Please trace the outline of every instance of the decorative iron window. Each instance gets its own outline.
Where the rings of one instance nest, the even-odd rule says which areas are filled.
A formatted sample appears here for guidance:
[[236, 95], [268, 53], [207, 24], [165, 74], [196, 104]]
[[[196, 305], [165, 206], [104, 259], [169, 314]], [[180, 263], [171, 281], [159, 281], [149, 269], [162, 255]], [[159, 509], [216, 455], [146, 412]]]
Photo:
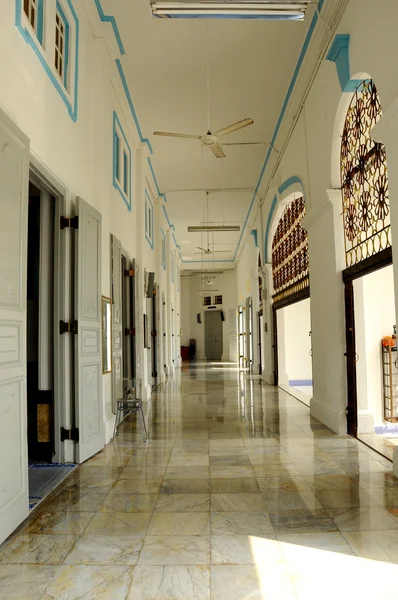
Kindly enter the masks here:
[[222, 295], [216, 295], [214, 298], [214, 304], [217, 305], [222, 305], [223, 303], [223, 299]]
[[69, 24], [65, 14], [59, 2], [56, 3], [55, 28], [55, 57], [54, 62], [55, 68], [63, 83], [66, 89], [68, 82], [68, 73], [69, 51]]
[[372, 140], [371, 131], [382, 115], [382, 110], [376, 87], [372, 80], [365, 80], [357, 87], [348, 110], [342, 137], [341, 152], [341, 173], [343, 197], [343, 210], [346, 264], [349, 267], [391, 246], [391, 234], [389, 196], [386, 157], [386, 152], [383, 145]]
[[278, 225], [272, 244], [272, 257], [274, 300], [276, 302], [301, 290], [306, 289], [309, 285], [309, 269], [308, 238], [307, 233], [302, 227], [301, 222], [305, 214], [305, 204], [304, 199], [300, 197], [289, 204], [284, 211]]
[[211, 306], [211, 296], [205, 296], [203, 299], [203, 305], [206, 306]]

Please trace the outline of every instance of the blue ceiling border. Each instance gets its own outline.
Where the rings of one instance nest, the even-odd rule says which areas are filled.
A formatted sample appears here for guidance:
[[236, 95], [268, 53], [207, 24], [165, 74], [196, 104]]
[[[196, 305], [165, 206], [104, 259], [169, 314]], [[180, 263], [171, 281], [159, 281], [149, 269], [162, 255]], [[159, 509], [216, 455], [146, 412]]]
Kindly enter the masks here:
[[[272, 154], [276, 140], [278, 135], [290, 100], [313, 35], [316, 26], [319, 19], [319, 14], [327, 0], [318, 0], [317, 10], [314, 14], [295, 68], [273, 135], [268, 151], [265, 158], [245, 220], [234, 256], [232, 260], [216, 261], [232, 263], [235, 262], [252, 209]], [[116, 64], [137, 131], [140, 138], [141, 142], [146, 143], [151, 154], [153, 154], [153, 149], [149, 140], [143, 137], [141, 128], [120, 59], [115, 59]], [[119, 48], [123, 48], [122, 54], [124, 54], [124, 48], [115, 17], [110, 15], [105, 15], [101, 4], [101, 0], [94, 0], [101, 21], [111, 23]], [[148, 159], [149, 165], [160, 197], [165, 197], [160, 192], [152, 162]], [[212, 261], [184, 261], [180, 255], [182, 263], [214, 262]], [[171, 224], [163, 204], [163, 209], [170, 227], [174, 228]], [[269, 215], [268, 220], [272, 219], [272, 215]]]

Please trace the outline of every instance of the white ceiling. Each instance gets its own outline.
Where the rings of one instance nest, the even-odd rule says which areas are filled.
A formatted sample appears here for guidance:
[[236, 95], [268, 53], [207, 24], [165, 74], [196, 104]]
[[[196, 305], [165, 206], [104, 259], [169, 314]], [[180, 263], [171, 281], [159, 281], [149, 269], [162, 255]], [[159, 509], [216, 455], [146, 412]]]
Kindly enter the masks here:
[[[310, 15], [304, 23], [292, 22], [169, 20], [152, 19], [148, 0], [102, 0], [104, 12], [115, 16], [126, 51], [122, 64], [144, 136], [150, 139], [154, 153], [151, 158], [161, 192], [167, 194], [167, 209], [184, 260], [196, 260], [198, 264], [188, 263], [189, 268], [201, 268], [201, 256], [196, 254], [198, 246], [208, 247], [207, 236], [187, 233], [187, 225], [197, 225], [204, 221], [239, 224], [243, 226], [264, 161], [309, 24]], [[207, 130], [207, 81], [206, 68], [207, 42], [209, 57], [210, 91], [210, 130], [214, 131], [247, 117], [254, 119], [255, 124], [228, 137], [229, 142], [265, 142], [257, 146], [223, 147], [228, 158], [218, 159], [198, 141], [155, 137], [152, 131], [159, 130], [203, 135]], [[215, 243], [215, 249], [231, 251], [213, 257], [233, 261], [241, 233], [219, 233], [210, 235], [209, 244]], [[209, 194], [209, 213], [207, 217], [205, 189], [226, 189], [241, 188], [239, 192], [227, 191]]]

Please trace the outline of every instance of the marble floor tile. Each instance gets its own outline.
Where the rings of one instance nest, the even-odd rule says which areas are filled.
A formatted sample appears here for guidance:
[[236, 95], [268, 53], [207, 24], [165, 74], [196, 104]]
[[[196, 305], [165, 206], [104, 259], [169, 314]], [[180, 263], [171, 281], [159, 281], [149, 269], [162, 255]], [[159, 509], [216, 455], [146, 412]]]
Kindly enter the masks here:
[[135, 565], [137, 561], [143, 542], [143, 537], [126, 535], [82, 535], [78, 540], [63, 564], [76, 565], [84, 564], [87, 565], [108, 565], [112, 566]]
[[215, 478], [210, 480], [210, 489], [211, 493], [259, 493], [260, 489], [256, 479], [254, 478], [237, 478], [221, 479]]
[[142, 479], [153, 482], [157, 482], [161, 483], [164, 477], [165, 472], [167, 468], [165, 464], [164, 466], [145, 466], [127, 467], [123, 469], [120, 475], [120, 480], [131, 479]]
[[316, 492], [316, 497], [325, 509], [334, 508], [366, 507], [367, 506], [378, 506], [376, 500], [372, 498], [370, 494], [366, 493], [363, 489], [359, 488], [334, 491], [322, 491]]
[[254, 478], [254, 472], [252, 466], [210, 466], [210, 478], [219, 478], [223, 479], [234, 478]]
[[211, 494], [211, 512], [247, 512], [258, 511], [260, 512], [265, 511], [265, 505], [261, 494], [251, 493], [222, 493], [218, 494]]
[[139, 478], [135, 479], [131, 478], [132, 479], [120, 479], [116, 481], [112, 489], [113, 492], [117, 492], [122, 494], [126, 493], [135, 494], [144, 494], [149, 495], [154, 494], [158, 494], [161, 486], [161, 482], [153, 481], [146, 479]]
[[106, 498], [100, 508], [100, 512], [141, 512], [145, 513], [152, 512], [156, 502], [157, 496], [156, 494], [132, 494], [122, 493], [117, 490], [115, 491], [111, 491]]
[[275, 536], [270, 534], [265, 537], [242, 535], [211, 535], [211, 561], [212, 565], [231, 564], [241, 565], [254, 564], [280, 565], [283, 561], [283, 557], [280, 545]]
[[211, 566], [212, 595], [211, 600], [297, 600], [290, 578], [283, 569], [273, 569], [271, 572], [262, 565], [235, 565]]
[[238, 456], [230, 455], [226, 456], [224, 455], [218, 456], [214, 456], [210, 455], [210, 459], [209, 463], [211, 467], [217, 466], [230, 467], [244, 466], [249, 467], [251, 466], [251, 463], [248, 456]]
[[61, 567], [56, 575], [49, 584], [44, 595], [40, 600], [125, 600], [131, 586], [133, 574], [133, 569], [129, 567], [99, 566], [93, 566], [81, 565], [71, 566], [67, 565]]
[[322, 509], [322, 506], [313, 493], [305, 491], [303, 492], [293, 492], [277, 490], [267, 490], [262, 493], [263, 501], [264, 499], [265, 506], [268, 511], [285, 510]]
[[272, 511], [269, 512], [272, 524], [277, 534], [284, 533], [299, 533], [314, 532], [337, 531], [337, 527], [331, 519], [326, 511], [318, 509], [316, 510], [311, 510]]
[[351, 479], [348, 475], [334, 474], [326, 474], [324, 475], [318, 475], [312, 476], [304, 475], [304, 478], [309, 485], [313, 490], [316, 493], [320, 491], [333, 491], [346, 490], [350, 489], [354, 490], [358, 488], [358, 486], [353, 479]]
[[328, 513], [335, 523], [340, 531], [350, 531], [391, 530], [398, 530], [398, 521], [391, 516], [381, 507], [373, 506], [375, 507], [345, 508], [328, 509]]
[[40, 565], [8, 565], [4, 566], [0, 566], [0, 600], [41, 600], [46, 588], [51, 580], [57, 572], [58, 567], [54, 566]]
[[155, 506], [155, 512], [161, 512], [165, 513], [172, 512], [209, 512], [210, 508], [210, 494], [160, 494]]
[[200, 467], [198, 466], [209, 467], [209, 455], [203, 456], [199, 456], [192, 457], [188, 456], [187, 457], [183, 456], [172, 456], [168, 464], [169, 467]]
[[152, 513], [136, 513], [110, 512], [108, 513], [97, 513], [93, 518], [85, 532], [87, 534], [100, 535], [104, 534], [109, 535], [127, 534], [140, 536], [145, 535]]
[[160, 494], [178, 494], [201, 493], [209, 493], [210, 489], [209, 480], [205, 479], [165, 479], [160, 490]]
[[[378, 504], [385, 508], [389, 513], [397, 515], [398, 505], [398, 487], [387, 487], [385, 488], [376, 488], [368, 489], [368, 493], [371, 498]], [[396, 509], [392, 511], [388, 509]]]
[[[326, 554], [331, 552], [340, 554], [353, 555], [354, 551], [341, 532], [322, 532], [320, 533], [302, 533], [278, 534], [277, 537], [281, 544], [282, 551], [287, 562], [290, 566], [298, 563], [299, 569], [303, 564], [308, 565], [317, 555], [317, 550], [319, 555]], [[327, 560], [327, 555], [324, 559]]]
[[257, 478], [270, 478], [293, 477], [299, 477], [300, 473], [295, 465], [286, 463], [279, 465], [267, 465], [257, 464], [253, 466], [254, 472]]
[[85, 490], [80, 494], [79, 494], [74, 498], [72, 500], [66, 508], [66, 512], [96, 512], [102, 504], [106, 498], [107, 494], [104, 493], [100, 494], [89, 490]]
[[139, 558], [138, 565], [210, 565], [210, 540], [208, 536], [146, 536], [142, 550]]
[[150, 522], [148, 529], [147, 534], [152, 536], [157, 535], [210, 535], [210, 518], [208, 513], [204, 512], [195, 513], [191, 512], [183, 513], [154, 513]]
[[135, 568], [132, 586], [126, 600], [210, 600], [210, 568], [205, 566], [139, 566]]
[[270, 490], [278, 490], [290, 492], [311, 492], [312, 490], [308, 484], [303, 477], [288, 477], [272, 478], [259, 478], [257, 479], [259, 487], [262, 492]]
[[60, 565], [65, 559], [75, 542], [77, 537], [73, 535], [52, 535], [30, 534], [21, 534], [13, 538], [5, 546], [2, 551], [0, 558], [0, 564], [25, 564]]
[[72, 534], [77, 535], [82, 534], [92, 519], [95, 513], [83, 512], [45, 512], [43, 511], [27, 525], [26, 530], [28, 533], [59, 534]]
[[211, 534], [224, 535], [228, 534], [235, 535], [242, 535], [263, 537], [275, 533], [268, 513], [264, 512], [219, 512], [221, 513], [213, 512], [211, 515]]
[[390, 562], [398, 562], [398, 531], [394, 530], [378, 530], [374, 531], [347, 531], [343, 533], [345, 538], [357, 556], [365, 559]]
[[165, 479], [192, 479], [193, 471], [194, 471], [196, 479], [209, 479], [209, 467], [195, 467], [193, 470], [192, 466], [182, 467], [177, 466], [167, 467], [165, 474]]

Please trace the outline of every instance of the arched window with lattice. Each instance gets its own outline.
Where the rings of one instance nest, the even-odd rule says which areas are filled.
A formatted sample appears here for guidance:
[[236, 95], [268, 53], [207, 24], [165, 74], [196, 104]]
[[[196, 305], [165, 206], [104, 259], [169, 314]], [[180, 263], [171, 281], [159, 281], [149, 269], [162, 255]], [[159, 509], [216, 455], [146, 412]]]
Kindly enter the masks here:
[[303, 228], [301, 224], [303, 218], [305, 214], [305, 202], [303, 197], [294, 200], [286, 207], [278, 224], [272, 245], [272, 261], [274, 296], [274, 303], [278, 301], [292, 295], [309, 287], [309, 264], [308, 241], [307, 233]]
[[386, 249], [391, 246], [391, 230], [386, 153], [383, 145], [372, 140], [371, 131], [382, 115], [382, 110], [376, 87], [372, 80], [365, 80], [357, 87], [348, 110], [342, 137], [341, 152], [341, 174], [343, 198], [343, 208], [346, 266], [350, 267]]

